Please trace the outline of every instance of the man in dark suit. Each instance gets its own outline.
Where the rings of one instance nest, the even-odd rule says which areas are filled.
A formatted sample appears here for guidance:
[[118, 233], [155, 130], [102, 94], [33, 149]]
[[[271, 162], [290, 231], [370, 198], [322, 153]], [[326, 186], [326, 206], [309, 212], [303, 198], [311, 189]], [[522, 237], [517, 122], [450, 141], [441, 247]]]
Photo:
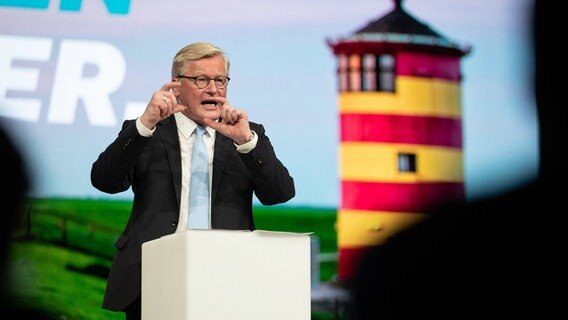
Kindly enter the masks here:
[[529, 318], [536, 319], [553, 318], [563, 313], [563, 296], [556, 293], [564, 288], [565, 267], [563, 254], [566, 240], [562, 216], [566, 206], [565, 183], [568, 177], [563, 147], [568, 139], [568, 112], [565, 106], [564, 55], [553, 35], [558, 31], [558, 26], [550, 21], [562, 21], [564, 14], [552, 1], [534, 1], [531, 33], [534, 52], [534, 85], [539, 125], [540, 164], [538, 177], [504, 193], [465, 203], [446, 204], [431, 212], [427, 218], [394, 236], [383, 244], [370, 249], [361, 261], [351, 290], [350, 320], [380, 319], [384, 320], [428, 318], [441, 319]]
[[284, 203], [295, 196], [294, 182], [287, 169], [278, 159], [263, 126], [249, 121], [247, 113], [232, 106], [226, 98], [229, 79], [229, 61], [224, 52], [214, 45], [200, 42], [188, 45], [180, 50], [173, 59], [172, 70], [172, 81], [163, 85], [161, 89], [154, 92], [143, 114], [138, 119], [125, 121], [118, 136], [100, 155], [92, 166], [91, 179], [93, 186], [104, 192], [111, 193], [123, 192], [131, 187], [134, 194], [132, 211], [125, 229], [115, 244], [117, 251], [109, 276], [103, 304], [103, 308], [115, 311], [124, 311], [127, 319], [140, 319], [141, 271], [141, 247], [144, 242], [191, 228], [192, 211], [188, 207], [192, 147], [196, 139], [194, 129], [200, 126], [207, 130], [203, 139], [206, 145], [209, 162], [209, 213], [204, 228], [250, 230], [255, 230], [252, 206], [253, 193], [264, 206]]

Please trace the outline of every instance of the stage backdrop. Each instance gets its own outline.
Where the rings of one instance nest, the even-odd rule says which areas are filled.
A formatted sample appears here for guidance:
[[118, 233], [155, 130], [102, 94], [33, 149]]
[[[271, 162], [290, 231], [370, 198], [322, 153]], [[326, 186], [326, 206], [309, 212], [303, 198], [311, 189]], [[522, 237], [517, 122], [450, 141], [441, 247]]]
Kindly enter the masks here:
[[[152, 94], [170, 79], [170, 61], [179, 48], [193, 41], [209, 41], [225, 49], [232, 62], [228, 99], [236, 106], [247, 110], [251, 119], [264, 124], [280, 158], [288, 167], [296, 182], [297, 196], [288, 204], [313, 206], [336, 207], [339, 201], [338, 154], [338, 112], [335, 58], [325, 41], [347, 35], [393, 9], [391, 0], [321, 0], [211, 1], [177, 0], [152, 1], [146, 0], [0, 0], [0, 118], [9, 124], [28, 161], [34, 180], [32, 196], [84, 198], [131, 198], [131, 191], [112, 196], [101, 193], [90, 185], [90, 166], [98, 155], [116, 136], [123, 120], [139, 116]], [[469, 197], [507, 188], [535, 174], [537, 165], [537, 139], [527, 46], [527, 0], [509, 0], [495, 1], [407, 0], [402, 3], [410, 14], [451, 40], [473, 47], [473, 52], [462, 61], [464, 78], [462, 86], [466, 191]]]

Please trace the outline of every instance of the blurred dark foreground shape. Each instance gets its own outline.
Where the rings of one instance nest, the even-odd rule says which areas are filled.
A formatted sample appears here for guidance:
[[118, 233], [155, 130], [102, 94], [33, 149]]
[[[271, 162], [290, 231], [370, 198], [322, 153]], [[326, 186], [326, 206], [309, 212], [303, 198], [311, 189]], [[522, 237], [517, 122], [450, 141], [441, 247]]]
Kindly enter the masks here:
[[31, 186], [31, 182], [25, 160], [13, 140], [4, 124], [0, 122], [0, 167], [2, 170], [2, 190], [0, 193], [0, 198], [2, 218], [0, 234], [1, 240], [0, 254], [2, 259], [0, 263], [0, 315], [2, 319], [28, 319], [32, 320], [53, 319], [57, 318], [54, 316], [50, 316], [46, 311], [36, 310], [32, 307], [20, 302], [14, 294], [14, 284], [11, 280], [10, 275], [10, 262], [9, 264], [12, 243], [11, 238], [12, 232], [17, 228], [23, 216], [23, 209], [25, 204], [27, 193]]

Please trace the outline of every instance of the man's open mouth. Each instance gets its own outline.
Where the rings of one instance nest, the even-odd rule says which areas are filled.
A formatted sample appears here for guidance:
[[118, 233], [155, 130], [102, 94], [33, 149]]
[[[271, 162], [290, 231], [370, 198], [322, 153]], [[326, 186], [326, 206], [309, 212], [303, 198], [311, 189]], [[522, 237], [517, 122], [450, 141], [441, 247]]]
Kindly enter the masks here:
[[200, 103], [204, 106], [217, 106], [217, 102], [214, 100], [204, 100]]

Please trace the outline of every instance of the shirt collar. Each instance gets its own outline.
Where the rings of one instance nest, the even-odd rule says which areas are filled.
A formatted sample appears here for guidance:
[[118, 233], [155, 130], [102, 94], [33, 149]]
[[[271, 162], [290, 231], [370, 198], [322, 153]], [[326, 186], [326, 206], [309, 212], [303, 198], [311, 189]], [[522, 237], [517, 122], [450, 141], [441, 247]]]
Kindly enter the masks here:
[[[195, 122], [179, 112], [174, 114], [174, 115], [178, 129], [185, 138], [189, 138], [194, 131], [197, 125]], [[209, 127], [205, 127], [205, 128], [207, 132], [210, 137], [213, 137], [215, 133], [214, 129]]]

